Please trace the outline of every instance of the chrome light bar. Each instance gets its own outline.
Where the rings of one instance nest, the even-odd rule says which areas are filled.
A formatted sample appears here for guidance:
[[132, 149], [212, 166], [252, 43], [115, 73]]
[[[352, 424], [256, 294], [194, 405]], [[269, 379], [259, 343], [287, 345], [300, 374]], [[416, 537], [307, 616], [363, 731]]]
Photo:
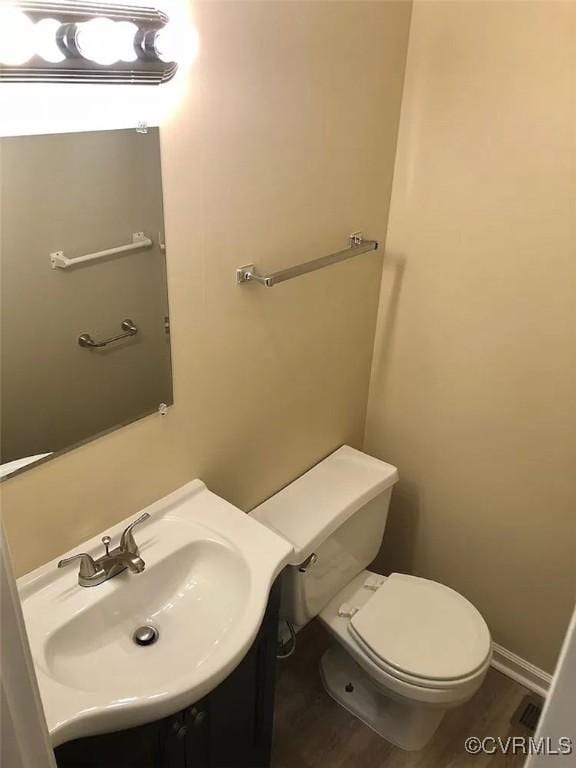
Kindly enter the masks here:
[[[161, 44], [169, 19], [165, 14], [155, 8], [107, 3], [65, 1], [59, 2], [21, 0], [10, 5], [8, 23], [13, 17], [18, 23], [18, 32], [21, 36], [38, 34], [34, 31], [42, 29], [44, 46], [39, 50], [30, 46], [30, 56], [24, 61], [18, 61], [18, 55], [2, 60], [2, 49], [0, 45], [0, 83], [83, 83], [156, 85], [169, 81], [175, 74], [178, 66], [168, 46]], [[5, 23], [4, 35], [9, 32]]]

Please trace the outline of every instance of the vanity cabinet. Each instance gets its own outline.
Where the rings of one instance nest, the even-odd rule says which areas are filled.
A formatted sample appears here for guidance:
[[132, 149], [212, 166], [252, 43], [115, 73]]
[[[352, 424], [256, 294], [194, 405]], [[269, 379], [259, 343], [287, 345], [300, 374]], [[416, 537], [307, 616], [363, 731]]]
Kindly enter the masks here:
[[55, 751], [58, 768], [267, 768], [270, 762], [273, 716], [278, 614], [280, 594], [280, 584], [278, 579], [271, 590], [265, 616], [254, 644], [239, 665], [218, 687], [202, 700], [171, 716], [156, 722], [123, 731], [79, 739], [60, 746]]

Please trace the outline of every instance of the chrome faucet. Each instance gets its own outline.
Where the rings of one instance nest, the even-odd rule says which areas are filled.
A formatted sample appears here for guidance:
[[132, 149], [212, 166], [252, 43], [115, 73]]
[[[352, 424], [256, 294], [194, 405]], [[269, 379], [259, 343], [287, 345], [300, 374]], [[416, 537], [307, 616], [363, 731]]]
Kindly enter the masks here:
[[108, 536], [103, 536], [102, 541], [105, 547], [105, 554], [95, 560], [88, 553], [81, 553], [59, 561], [58, 568], [62, 568], [73, 562], [80, 560], [78, 579], [79, 586], [89, 587], [98, 585], [122, 572], [128, 568], [133, 573], [141, 573], [145, 568], [145, 563], [141, 556], [132, 532], [135, 526], [143, 522], [151, 516], [147, 513], [143, 513], [140, 517], [131, 523], [123, 532], [118, 546], [110, 552], [109, 547], [112, 539]]

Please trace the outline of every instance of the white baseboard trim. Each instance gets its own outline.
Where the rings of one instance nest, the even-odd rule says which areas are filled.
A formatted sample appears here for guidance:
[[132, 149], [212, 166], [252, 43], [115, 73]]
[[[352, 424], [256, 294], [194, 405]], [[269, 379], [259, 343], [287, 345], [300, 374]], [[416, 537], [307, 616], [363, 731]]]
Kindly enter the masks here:
[[505, 648], [493, 642], [493, 654], [491, 666], [527, 688], [545, 698], [551, 685], [552, 676], [524, 659]]

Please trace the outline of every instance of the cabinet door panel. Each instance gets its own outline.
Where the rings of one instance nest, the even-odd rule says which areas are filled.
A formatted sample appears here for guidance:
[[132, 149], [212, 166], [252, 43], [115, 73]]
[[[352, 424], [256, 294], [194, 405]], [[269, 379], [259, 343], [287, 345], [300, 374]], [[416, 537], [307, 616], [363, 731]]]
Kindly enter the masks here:
[[174, 732], [172, 723], [167, 719], [159, 722], [119, 732], [84, 738], [70, 742], [59, 747], [54, 751], [58, 768], [160, 768], [180, 768], [171, 756], [173, 750], [169, 747]]

